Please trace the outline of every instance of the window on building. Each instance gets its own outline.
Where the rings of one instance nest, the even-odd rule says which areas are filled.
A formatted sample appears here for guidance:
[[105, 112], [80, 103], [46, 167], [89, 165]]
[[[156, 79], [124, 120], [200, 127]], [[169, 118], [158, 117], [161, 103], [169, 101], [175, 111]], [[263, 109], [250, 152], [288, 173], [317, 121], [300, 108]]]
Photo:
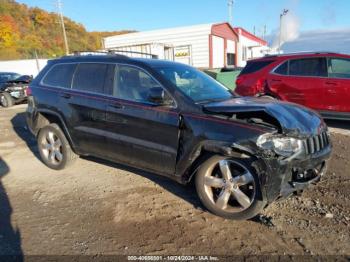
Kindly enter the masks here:
[[330, 58], [328, 62], [328, 69], [329, 77], [334, 78], [350, 78], [350, 59], [332, 58]]
[[242, 49], [242, 61], [247, 61], [248, 60], [247, 57], [247, 47], [243, 46]]
[[327, 75], [327, 63], [325, 58], [307, 58], [305, 59], [298, 59], [290, 60], [289, 63], [289, 75], [302, 76], [321, 76], [326, 77]]
[[227, 53], [227, 66], [233, 66], [235, 65], [236, 55], [237, 54], [231, 53]]
[[76, 64], [55, 64], [49, 71], [42, 81], [43, 84], [46, 85], [57, 87], [66, 88], [71, 88], [71, 83], [72, 79], [76, 66]]
[[83, 64], [79, 64], [75, 74], [74, 73], [73, 86], [72, 84], [73, 89], [82, 90], [90, 92], [99, 93], [104, 93], [104, 85], [107, 68], [107, 64], [93, 63], [81, 63]]

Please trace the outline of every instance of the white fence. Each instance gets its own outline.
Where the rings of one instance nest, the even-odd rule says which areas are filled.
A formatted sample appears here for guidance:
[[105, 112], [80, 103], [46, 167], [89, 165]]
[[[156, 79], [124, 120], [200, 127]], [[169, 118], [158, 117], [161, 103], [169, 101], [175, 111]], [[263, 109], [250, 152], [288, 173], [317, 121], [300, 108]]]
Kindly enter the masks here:
[[38, 74], [40, 70], [44, 68], [47, 63], [48, 59], [38, 59], [38, 61], [34, 59], [31, 59], [27, 60], [16, 60], [4, 61], [0, 61], [0, 72], [13, 72], [18, 73], [24, 75], [33, 75], [34, 77]]

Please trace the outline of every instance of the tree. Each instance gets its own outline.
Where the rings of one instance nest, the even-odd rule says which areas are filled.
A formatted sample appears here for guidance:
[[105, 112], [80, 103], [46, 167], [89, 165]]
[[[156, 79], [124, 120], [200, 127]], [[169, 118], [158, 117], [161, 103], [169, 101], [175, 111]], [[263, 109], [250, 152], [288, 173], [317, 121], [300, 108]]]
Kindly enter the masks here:
[[[13, 0], [0, 0], [0, 59], [34, 58], [35, 51], [39, 56], [48, 58], [60, 56], [64, 54], [64, 46], [60, 24], [58, 22], [58, 17], [56, 13], [49, 13], [39, 8], [29, 8], [27, 5], [18, 3]], [[87, 32], [83, 25], [75, 22], [66, 17], [64, 19], [66, 27], [69, 45], [72, 51], [87, 50], [96, 50], [101, 49], [101, 39], [105, 36], [131, 32], [130, 31], [102, 32]]]

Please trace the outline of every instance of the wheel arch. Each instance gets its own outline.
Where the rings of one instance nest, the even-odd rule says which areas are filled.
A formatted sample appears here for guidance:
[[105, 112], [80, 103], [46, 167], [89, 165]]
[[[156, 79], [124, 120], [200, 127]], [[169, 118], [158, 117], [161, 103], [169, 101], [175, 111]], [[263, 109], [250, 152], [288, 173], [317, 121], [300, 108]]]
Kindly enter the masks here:
[[184, 184], [191, 183], [192, 179], [196, 173], [201, 164], [207, 160], [214, 155], [220, 155], [233, 157], [238, 158], [256, 158], [255, 153], [248, 148], [235, 144], [229, 144], [226, 142], [214, 141], [208, 140], [210, 141], [205, 141], [199, 145], [193, 154], [194, 156], [194, 161], [187, 167], [186, 171], [182, 174], [181, 178], [181, 182]]
[[47, 125], [52, 123], [56, 123], [61, 129], [66, 137], [71, 147], [76, 154], [76, 148], [72, 138], [65, 122], [61, 116], [56, 112], [51, 111], [51, 110], [42, 109], [37, 111], [37, 114], [35, 122], [35, 130], [34, 134], [37, 138], [40, 129]]

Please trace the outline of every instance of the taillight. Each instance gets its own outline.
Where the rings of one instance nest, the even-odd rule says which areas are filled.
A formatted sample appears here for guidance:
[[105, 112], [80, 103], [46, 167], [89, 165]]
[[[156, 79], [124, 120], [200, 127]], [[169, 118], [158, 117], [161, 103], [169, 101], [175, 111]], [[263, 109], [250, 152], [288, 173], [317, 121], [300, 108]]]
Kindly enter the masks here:
[[236, 79], [236, 84], [237, 86], [241, 84], [243, 81], [243, 79], [239, 77]]
[[27, 96], [31, 96], [32, 95], [32, 91], [29, 85], [26, 89], [26, 92]]

